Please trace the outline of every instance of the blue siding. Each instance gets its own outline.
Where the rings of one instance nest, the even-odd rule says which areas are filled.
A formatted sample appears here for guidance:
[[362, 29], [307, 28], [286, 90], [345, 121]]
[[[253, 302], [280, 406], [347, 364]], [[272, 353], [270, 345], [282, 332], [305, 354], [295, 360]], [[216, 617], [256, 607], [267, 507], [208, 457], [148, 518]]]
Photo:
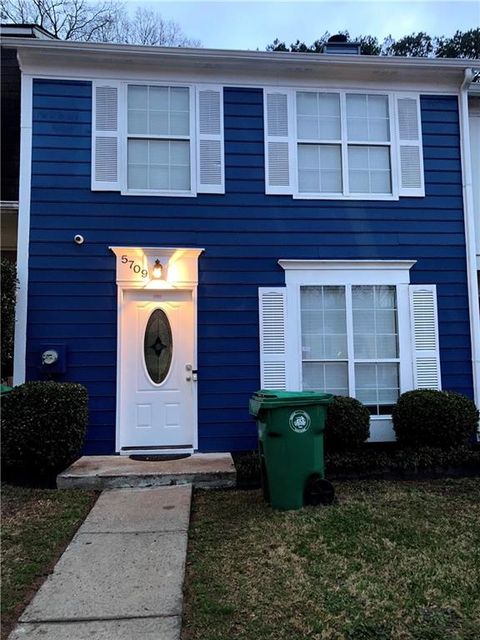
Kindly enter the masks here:
[[[39, 345], [49, 340], [64, 340], [68, 346], [68, 379], [86, 384], [90, 394], [91, 421], [86, 451], [93, 454], [114, 452], [116, 349], [116, 302], [115, 261], [108, 245], [194, 246], [207, 248], [200, 260], [198, 316], [199, 320], [199, 431], [201, 451], [248, 449], [256, 445], [255, 427], [247, 412], [249, 394], [259, 386], [257, 287], [284, 284], [284, 273], [277, 263], [278, 258], [329, 259], [417, 259], [412, 275], [412, 283], [437, 283], [443, 387], [472, 395], [457, 99], [453, 97], [422, 97], [426, 198], [404, 198], [397, 202], [298, 201], [286, 196], [264, 195], [263, 119], [262, 93], [259, 89], [225, 88], [226, 194], [181, 198], [123, 197], [116, 193], [90, 192], [90, 167], [91, 85], [87, 82], [36, 80], [34, 86], [33, 156], [28, 337], [28, 377], [39, 378], [38, 359]], [[80, 247], [71, 242], [75, 233], [85, 235], [86, 243]]]

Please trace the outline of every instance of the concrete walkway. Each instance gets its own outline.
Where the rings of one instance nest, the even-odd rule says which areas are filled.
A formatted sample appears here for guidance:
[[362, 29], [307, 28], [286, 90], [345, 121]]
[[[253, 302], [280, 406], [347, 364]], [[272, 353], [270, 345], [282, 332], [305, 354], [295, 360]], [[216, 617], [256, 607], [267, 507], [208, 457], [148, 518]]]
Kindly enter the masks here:
[[192, 490], [192, 485], [141, 489], [136, 488], [105, 490], [55, 567], [53, 574], [49, 576], [21, 617], [19, 624], [9, 637], [9, 640], [176, 640], [180, 639], [185, 565]]

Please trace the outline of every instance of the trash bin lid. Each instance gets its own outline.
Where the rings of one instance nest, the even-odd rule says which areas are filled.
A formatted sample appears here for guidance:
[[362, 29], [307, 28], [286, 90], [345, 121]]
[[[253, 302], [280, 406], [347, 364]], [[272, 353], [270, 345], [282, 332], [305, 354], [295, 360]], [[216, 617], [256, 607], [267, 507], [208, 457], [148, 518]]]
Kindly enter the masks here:
[[259, 411], [263, 409], [278, 408], [284, 406], [299, 406], [326, 405], [331, 403], [334, 396], [331, 394], [321, 392], [309, 391], [300, 391], [298, 392], [262, 389], [255, 392], [250, 401], [250, 415], [258, 415]]
[[7, 385], [1, 384], [0, 387], [0, 395], [5, 395], [14, 389], [11, 387]]

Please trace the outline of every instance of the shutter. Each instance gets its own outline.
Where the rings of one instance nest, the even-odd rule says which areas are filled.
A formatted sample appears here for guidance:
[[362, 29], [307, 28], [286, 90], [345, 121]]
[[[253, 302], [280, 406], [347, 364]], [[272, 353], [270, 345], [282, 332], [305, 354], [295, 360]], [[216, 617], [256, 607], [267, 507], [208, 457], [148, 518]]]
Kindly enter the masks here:
[[438, 334], [438, 317], [435, 285], [409, 285], [410, 301], [411, 329], [413, 345], [414, 387], [421, 389], [441, 389], [441, 381]]
[[286, 346], [285, 342], [286, 324], [286, 288], [267, 288], [259, 287], [260, 344], [261, 388], [282, 390], [286, 390]]
[[419, 96], [415, 94], [396, 94], [396, 107], [398, 142], [397, 140], [399, 175], [399, 196], [421, 197], [425, 195], [424, 184], [423, 153], [422, 144], [420, 103]]
[[91, 186], [92, 190], [111, 191], [117, 191], [121, 190], [120, 183], [119, 158], [120, 154], [119, 121], [120, 83], [113, 81], [97, 81], [93, 83], [92, 132], [92, 173]]
[[293, 194], [292, 177], [293, 168], [292, 157], [292, 145], [291, 138], [293, 134], [291, 122], [292, 110], [290, 106], [291, 94], [287, 89], [269, 89], [264, 91], [264, 112], [265, 148], [265, 181], [267, 194]]
[[224, 193], [224, 148], [223, 125], [223, 88], [216, 86], [203, 86], [197, 90], [197, 193]]

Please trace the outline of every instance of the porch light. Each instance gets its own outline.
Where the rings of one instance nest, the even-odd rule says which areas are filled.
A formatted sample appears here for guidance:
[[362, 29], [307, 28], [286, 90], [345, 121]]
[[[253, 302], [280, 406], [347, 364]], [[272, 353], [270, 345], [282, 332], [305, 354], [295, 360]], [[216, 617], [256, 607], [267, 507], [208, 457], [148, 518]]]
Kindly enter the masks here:
[[163, 267], [158, 258], [157, 260], [156, 258], [153, 268], [152, 272], [153, 278], [158, 279], [162, 278]]

